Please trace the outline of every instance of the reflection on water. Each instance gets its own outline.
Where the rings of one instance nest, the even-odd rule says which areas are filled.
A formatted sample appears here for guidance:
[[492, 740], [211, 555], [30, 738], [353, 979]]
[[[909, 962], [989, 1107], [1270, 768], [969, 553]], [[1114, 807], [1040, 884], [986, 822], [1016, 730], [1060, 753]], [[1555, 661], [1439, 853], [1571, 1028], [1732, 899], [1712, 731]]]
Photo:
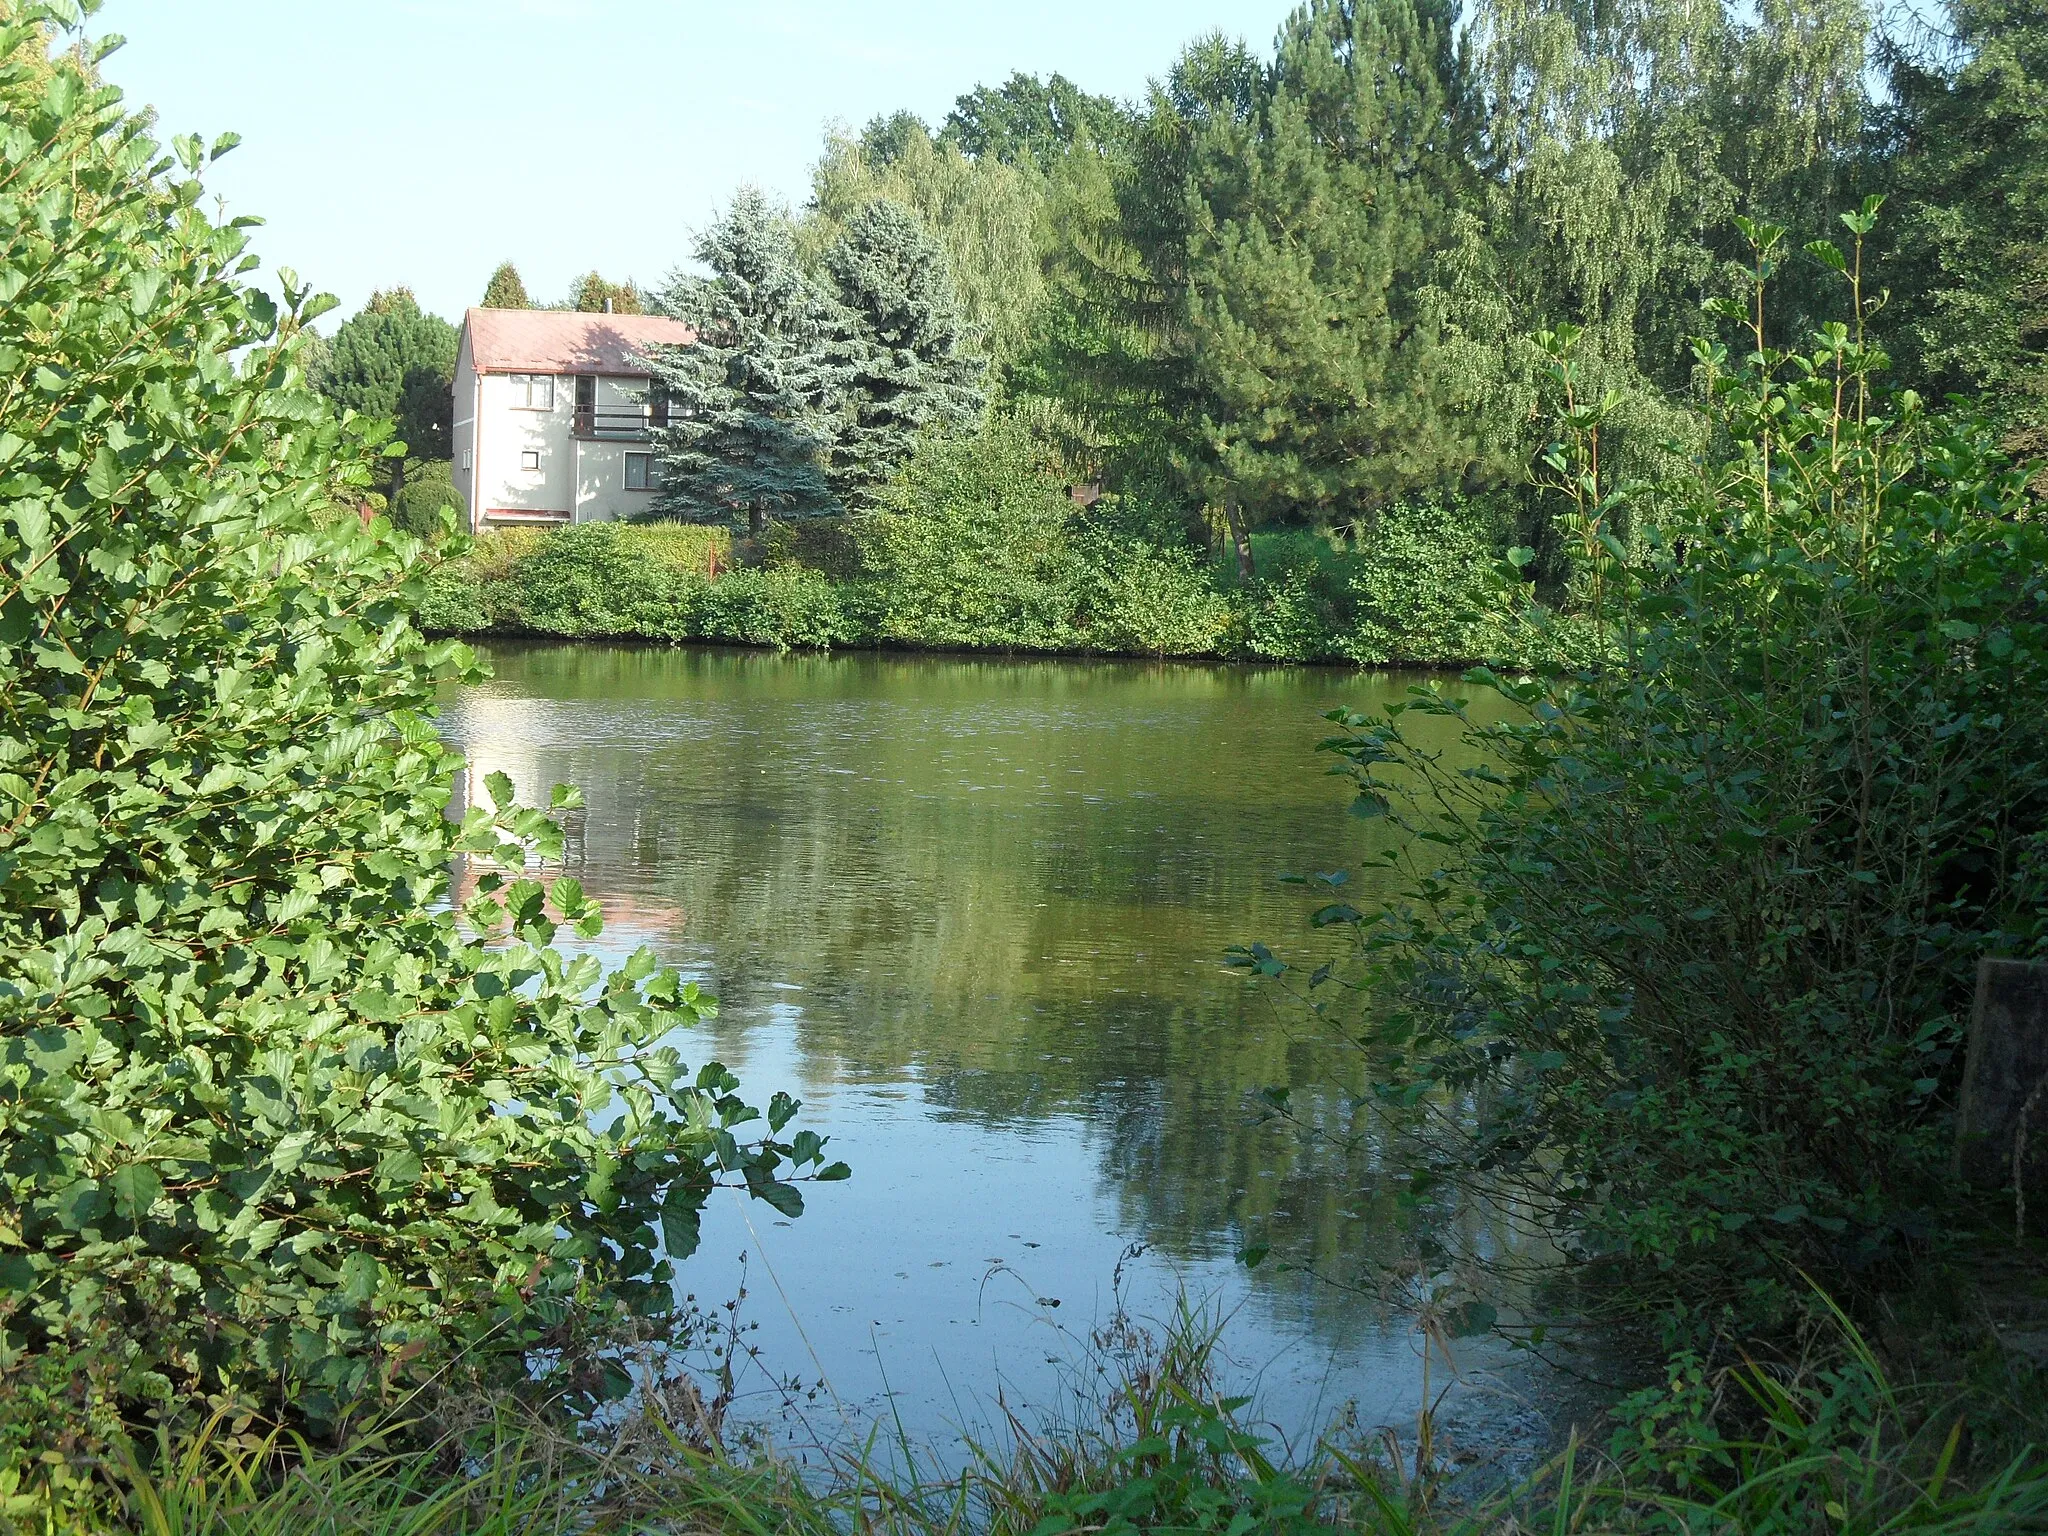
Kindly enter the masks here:
[[1254, 1115], [1257, 1090], [1282, 1084], [1339, 1125], [1356, 1066], [1300, 1016], [1219, 963], [1229, 944], [1286, 937], [1308, 952], [1307, 899], [1278, 875], [1356, 863], [1371, 835], [1314, 752], [1324, 710], [1392, 696], [1409, 678], [1293, 669], [684, 651], [586, 645], [489, 648], [496, 680], [449, 701], [444, 723], [479, 775], [502, 769], [530, 802], [557, 781], [579, 784], [587, 804], [569, 823], [568, 866], [608, 910], [607, 947], [651, 946], [722, 1000], [685, 1057], [724, 1059], [757, 1102], [787, 1086], [855, 1171], [851, 1183], [815, 1189], [799, 1222], [719, 1197], [685, 1279], [700, 1297], [727, 1295], [747, 1249], [758, 1340], [780, 1370], [825, 1375], [852, 1412], [891, 1410], [921, 1439], [985, 1420], [998, 1384], [1013, 1407], [1056, 1408], [1073, 1342], [1109, 1316], [1118, 1257], [1133, 1310], [1163, 1314], [1178, 1286], [1233, 1310], [1228, 1349], [1274, 1419], [1299, 1430], [1354, 1399], [1367, 1424], [1411, 1414], [1420, 1374], [1415, 1342], [1360, 1299], [1274, 1264], [1246, 1272], [1232, 1255], [1252, 1239], [1342, 1273], [1390, 1239], [1392, 1213], [1361, 1198], [1368, 1154], [1304, 1148]]

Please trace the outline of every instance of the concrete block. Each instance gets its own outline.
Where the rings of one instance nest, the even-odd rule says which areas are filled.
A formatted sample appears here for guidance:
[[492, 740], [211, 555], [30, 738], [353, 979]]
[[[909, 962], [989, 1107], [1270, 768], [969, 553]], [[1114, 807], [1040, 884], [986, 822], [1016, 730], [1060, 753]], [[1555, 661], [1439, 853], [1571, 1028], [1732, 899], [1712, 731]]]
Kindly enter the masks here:
[[[1954, 1160], [1955, 1171], [1972, 1185], [1988, 1188], [2011, 1188], [2015, 1133], [2022, 1108], [2048, 1076], [2048, 963], [1988, 958], [1980, 961], [1969, 1036]], [[2027, 1123], [2026, 1187], [2030, 1192], [2048, 1188], [2048, 1091], [2036, 1096]]]

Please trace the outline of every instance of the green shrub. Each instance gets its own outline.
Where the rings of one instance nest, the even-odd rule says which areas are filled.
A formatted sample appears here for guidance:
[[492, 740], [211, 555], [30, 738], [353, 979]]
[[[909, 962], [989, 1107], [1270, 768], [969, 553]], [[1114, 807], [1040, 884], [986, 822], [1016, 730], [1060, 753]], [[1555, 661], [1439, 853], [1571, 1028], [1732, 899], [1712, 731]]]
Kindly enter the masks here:
[[457, 527], [461, 527], [465, 509], [452, 481], [452, 464], [446, 461], [419, 461], [408, 465], [405, 483], [390, 510], [391, 519], [402, 531], [424, 540], [439, 539], [444, 525], [444, 515], [452, 513]]
[[1071, 624], [1089, 577], [1069, 533], [1074, 507], [1062, 484], [1052, 476], [1037, 439], [1022, 424], [999, 416], [973, 437], [927, 437], [880, 499], [885, 511], [865, 523], [868, 561], [880, 584], [879, 638], [899, 643], [944, 647], [1050, 650], [1073, 646], [1079, 639]]
[[1349, 660], [1376, 665], [1399, 662], [1462, 663], [1501, 658], [1511, 627], [1494, 574], [1504, 546], [1485, 510], [1454, 496], [1396, 503], [1380, 510], [1359, 533], [1347, 575], [1351, 616], [1336, 646]]
[[836, 583], [824, 573], [801, 567], [732, 570], [715, 582], [697, 584], [691, 596], [687, 637], [749, 645], [820, 648], [861, 643], [870, 637], [861, 608], [861, 588]]
[[1093, 530], [1079, 544], [1089, 572], [1076, 627], [1089, 649], [1119, 653], [1163, 655], [1205, 655], [1215, 653], [1223, 644], [1231, 618], [1230, 602], [1212, 583], [1204, 562], [1194, 551], [1181, 547], [1164, 547], [1106, 530]]
[[[1661, 486], [1614, 486], [1595, 475], [1600, 410], [1579, 408], [1569, 334], [1550, 338], [1566, 400], [1565, 443], [1552, 457], [1590, 611], [1575, 626], [1538, 618], [1525, 639], [1557, 668], [1523, 681], [1471, 675], [1510, 715], [1497, 724], [1449, 691], [1421, 690], [1379, 716], [1348, 715], [1332, 743], [1358, 780], [1361, 813], [1392, 816], [1416, 836], [1386, 861], [1410, 875], [1403, 900], [1373, 913], [1333, 904], [1320, 919], [1358, 927], [1359, 1034], [1379, 1050], [1388, 1101], [1439, 1104], [1423, 1167], [1519, 1202], [1580, 1256], [1634, 1282], [1621, 1293], [1685, 1326], [1776, 1327], [1806, 1300], [1801, 1269], [1850, 1294], [1956, 1219], [1946, 1165], [1958, 1038], [1978, 955], [2028, 951], [2043, 908], [2034, 847], [2048, 799], [2048, 532], [2025, 514], [2020, 484], [1973, 421], [1928, 418], [1915, 397], [1879, 398], [1858, 287], [1850, 323], [1815, 334], [1803, 356], [1768, 351], [1733, 372], [1723, 350], [1701, 349], [1722, 454]], [[1624, 510], [1639, 529], [1638, 553], [1606, 533]], [[1442, 752], [1445, 726], [1463, 733], [1463, 754]]]
[[[454, 760], [428, 718], [441, 685], [477, 677], [466, 650], [421, 639], [406, 618], [423, 596], [417, 541], [331, 510], [358, 498], [374, 462], [303, 384], [300, 328], [319, 309], [286, 273], [283, 304], [243, 284], [245, 234], [203, 216], [197, 140], [166, 157], [71, 55], [42, 60], [51, 11], [17, 5], [0, 28], [0, 98], [11, 133], [0, 270], [38, 274], [0, 309], [0, 679], [0, 1412], [19, 1451], [81, 1451], [132, 1414], [195, 1415], [245, 1402], [327, 1423], [357, 1399], [454, 1369], [523, 1391], [548, 1359], [593, 1393], [623, 1382], [575, 1344], [674, 1307], [671, 1268], [695, 1247], [698, 1212], [723, 1169], [787, 1214], [801, 1206], [785, 1175], [823, 1163], [816, 1137], [777, 1142], [793, 1106], [778, 1098], [762, 1140], [737, 1139], [752, 1115], [715, 1064], [690, 1077], [663, 1038], [703, 1012], [704, 1000], [642, 952], [615, 974], [550, 947], [562, 922], [593, 935], [600, 918], [573, 881], [535, 879], [526, 861], [558, 855], [560, 831], [494, 774], [484, 802], [448, 818]], [[453, 903], [448, 869], [460, 856], [477, 882]]]
[[627, 558], [644, 558], [670, 571], [707, 576], [713, 571], [732, 567], [732, 533], [721, 527], [671, 522], [618, 523], [618, 547]]
[[602, 522], [561, 528], [546, 536], [503, 577], [503, 617], [515, 626], [537, 633], [577, 637], [641, 634], [670, 604], [680, 583], [677, 574], [648, 559], [622, 524]]
[[1228, 641], [1229, 653], [1286, 661], [1314, 660], [1334, 655], [1343, 618], [1335, 609], [1315, 565], [1298, 565], [1275, 576], [1261, 576], [1231, 593], [1231, 627]]

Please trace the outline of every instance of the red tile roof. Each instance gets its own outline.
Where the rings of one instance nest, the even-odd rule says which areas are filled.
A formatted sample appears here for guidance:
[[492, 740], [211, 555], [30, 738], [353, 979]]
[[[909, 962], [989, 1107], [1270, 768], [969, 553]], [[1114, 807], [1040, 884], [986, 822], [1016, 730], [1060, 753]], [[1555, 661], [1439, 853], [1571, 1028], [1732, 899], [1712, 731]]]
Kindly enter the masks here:
[[682, 322], [659, 316], [532, 310], [470, 308], [464, 317], [474, 366], [479, 372], [532, 372], [608, 374], [646, 374], [638, 353], [648, 346], [664, 343], [688, 343], [695, 333]]

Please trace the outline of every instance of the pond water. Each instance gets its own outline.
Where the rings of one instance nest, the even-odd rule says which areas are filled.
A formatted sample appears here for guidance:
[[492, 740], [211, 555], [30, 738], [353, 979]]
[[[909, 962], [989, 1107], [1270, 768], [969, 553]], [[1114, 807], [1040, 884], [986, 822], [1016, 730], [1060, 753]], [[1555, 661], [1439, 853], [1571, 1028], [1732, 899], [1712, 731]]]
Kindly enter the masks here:
[[[567, 866], [607, 908], [606, 950], [649, 946], [719, 997], [719, 1013], [680, 1043], [692, 1066], [714, 1056], [738, 1073], [753, 1103], [784, 1087], [854, 1171], [850, 1182], [810, 1188], [801, 1220], [719, 1194], [684, 1282], [703, 1301], [746, 1287], [754, 1341], [773, 1370], [831, 1383], [801, 1422], [823, 1440], [876, 1421], [940, 1450], [997, 1422], [996, 1398], [1025, 1418], [1076, 1413], [1094, 1392], [1090, 1338], [1123, 1308], [1138, 1321], [1168, 1317], [1182, 1295], [1223, 1315], [1226, 1373], [1286, 1435], [1311, 1435], [1350, 1404], [1364, 1425], [1411, 1422], [1422, 1386], [1420, 1337], [1370, 1298], [1292, 1268], [1354, 1278], [1391, 1245], [1391, 1212], [1363, 1196], [1365, 1170], [1258, 1117], [1258, 1092], [1279, 1085], [1336, 1116], [1356, 1064], [1280, 994], [1222, 965], [1227, 946], [1262, 939], [1309, 959], [1327, 942], [1306, 924], [1315, 899], [1279, 875], [1357, 865], [1372, 834], [1315, 751], [1327, 709], [1393, 697], [1414, 679], [1394, 674], [1191, 665], [684, 650], [586, 645], [488, 646], [494, 679], [449, 701], [443, 723], [478, 775], [502, 769], [530, 803], [558, 781], [580, 785], [587, 807], [569, 818]], [[1467, 1389], [1468, 1417], [1525, 1415], [1526, 1397]], [[1474, 1347], [1460, 1364], [1497, 1384], [1503, 1362]], [[1271, 1244], [1274, 1259], [1249, 1270], [1234, 1257], [1250, 1242]]]

